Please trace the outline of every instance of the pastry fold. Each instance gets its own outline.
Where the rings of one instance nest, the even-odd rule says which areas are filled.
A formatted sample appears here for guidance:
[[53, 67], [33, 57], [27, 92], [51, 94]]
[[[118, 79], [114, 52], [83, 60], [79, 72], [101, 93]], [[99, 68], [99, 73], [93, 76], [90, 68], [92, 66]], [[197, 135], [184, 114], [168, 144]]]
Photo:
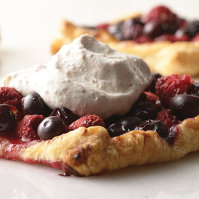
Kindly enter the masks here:
[[14, 144], [4, 138], [0, 138], [0, 157], [11, 159], [20, 160], [29, 163], [41, 163], [64, 170], [65, 174], [69, 175], [86, 176], [101, 174], [126, 167], [132, 165], [139, 165], [162, 162], [178, 159], [190, 152], [199, 150], [199, 116], [191, 119], [187, 119], [178, 125], [178, 132], [173, 145], [170, 145], [155, 132], [153, 131], [137, 131], [135, 130], [113, 138], [109, 136], [107, 131], [104, 127], [96, 126], [87, 128], [81, 127], [75, 130], [59, 136], [55, 137], [51, 140], [38, 142], [34, 141], [27, 144]]

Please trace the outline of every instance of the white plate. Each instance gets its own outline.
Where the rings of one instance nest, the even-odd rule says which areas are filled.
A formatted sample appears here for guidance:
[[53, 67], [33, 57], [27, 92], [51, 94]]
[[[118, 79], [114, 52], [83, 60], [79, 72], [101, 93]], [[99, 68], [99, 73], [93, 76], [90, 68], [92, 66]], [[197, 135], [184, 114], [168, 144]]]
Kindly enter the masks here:
[[180, 160], [166, 163], [132, 167], [127, 168], [104, 175], [100, 176], [86, 177], [64, 177], [59, 175], [61, 171], [43, 166], [37, 165], [28, 165], [23, 163], [4, 160], [0, 160], [0, 198], [5, 199], [71, 199], [86, 199], [93, 198], [97, 199], [112, 198], [116, 199], [127, 198], [160, 199], [199, 199], [199, 179], [198, 175], [199, 169], [199, 153], [193, 153]]

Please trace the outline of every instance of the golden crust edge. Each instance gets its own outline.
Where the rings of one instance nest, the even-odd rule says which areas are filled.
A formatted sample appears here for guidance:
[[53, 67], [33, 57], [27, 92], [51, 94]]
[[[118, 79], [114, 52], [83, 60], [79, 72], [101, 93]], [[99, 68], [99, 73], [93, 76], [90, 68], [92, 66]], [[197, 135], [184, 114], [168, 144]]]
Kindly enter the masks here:
[[43, 141], [33, 145], [21, 151], [21, 158], [25, 161], [29, 159], [32, 159], [36, 161], [59, 161], [66, 165], [78, 174], [84, 176], [89, 176], [112, 171], [132, 165], [141, 165], [145, 164], [163, 162], [178, 159], [190, 152], [199, 150], [199, 116], [195, 117], [196, 118], [187, 119], [178, 125], [178, 135], [174, 144], [175, 145], [170, 145], [164, 140], [154, 131], [132, 131], [113, 138], [109, 137], [107, 130], [105, 128], [98, 126], [86, 128], [82, 127], [70, 132], [54, 138], [48, 141]]

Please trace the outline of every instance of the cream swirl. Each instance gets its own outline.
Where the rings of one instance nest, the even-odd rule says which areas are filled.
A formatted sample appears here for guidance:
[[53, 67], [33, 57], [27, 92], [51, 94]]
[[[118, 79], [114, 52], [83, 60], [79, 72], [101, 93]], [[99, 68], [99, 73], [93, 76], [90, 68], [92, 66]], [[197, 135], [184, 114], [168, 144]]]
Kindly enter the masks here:
[[50, 108], [65, 107], [69, 109], [80, 116], [88, 114], [95, 114], [100, 116], [103, 118], [107, 118], [113, 115], [122, 115], [129, 111], [129, 110], [138, 98], [141, 93], [149, 84], [151, 80], [151, 73], [149, 68], [145, 62], [140, 58], [135, 56], [123, 54], [117, 51], [112, 49], [105, 44], [99, 42], [89, 35], [84, 35], [74, 40], [70, 45], [64, 45], [58, 53], [52, 57], [47, 65], [35, 65], [17, 72], [12, 73], [6, 76], [3, 81], [3, 85], [6, 86], [13, 87], [20, 91], [24, 96], [34, 91], [39, 94]]

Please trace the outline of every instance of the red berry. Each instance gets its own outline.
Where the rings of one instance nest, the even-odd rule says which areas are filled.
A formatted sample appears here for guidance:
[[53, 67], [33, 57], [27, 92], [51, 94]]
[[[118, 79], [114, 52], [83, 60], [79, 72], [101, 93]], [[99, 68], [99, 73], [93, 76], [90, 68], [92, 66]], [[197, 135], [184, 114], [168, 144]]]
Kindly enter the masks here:
[[97, 26], [98, 29], [102, 29], [107, 30], [110, 24], [106, 23], [102, 23], [98, 25]]
[[176, 117], [177, 116], [172, 115], [171, 110], [169, 109], [163, 109], [163, 110], [159, 112], [156, 118], [156, 120], [159, 120], [163, 122], [165, 126], [169, 129], [173, 126], [179, 123], [179, 122]]
[[170, 99], [177, 94], [181, 94], [187, 92], [190, 87], [191, 87], [193, 82], [192, 81], [191, 77], [188, 75], [179, 75], [175, 74], [173, 75], [167, 76], [159, 78], [156, 83], [156, 93], [159, 97], [161, 101], [161, 103], [167, 107], [169, 106]]
[[155, 102], [160, 99], [159, 98], [159, 97], [153, 93], [149, 92], [145, 92], [147, 91], [143, 92], [146, 94], [147, 101], [150, 102]]
[[17, 128], [17, 136], [23, 140], [26, 141], [34, 140], [39, 138], [37, 134], [37, 129], [40, 123], [44, 120], [44, 116], [40, 115], [26, 115], [23, 119], [19, 124]]
[[21, 110], [21, 99], [23, 98], [22, 94], [15, 89], [14, 88], [6, 87], [0, 87], [0, 104], [7, 104], [12, 105], [16, 107], [20, 110]]
[[149, 22], [150, 21], [161, 21], [159, 22], [166, 21], [173, 21], [177, 19], [177, 18], [176, 14], [171, 11], [170, 9], [165, 6], [158, 6], [154, 7], [147, 15], [145, 15], [143, 19], [145, 23]]
[[102, 120], [99, 116], [93, 115], [87, 115], [85, 116], [84, 116], [72, 123], [72, 124], [68, 127], [72, 130], [76, 129], [80, 127], [84, 127], [97, 126], [104, 126], [104, 123], [103, 118]]

